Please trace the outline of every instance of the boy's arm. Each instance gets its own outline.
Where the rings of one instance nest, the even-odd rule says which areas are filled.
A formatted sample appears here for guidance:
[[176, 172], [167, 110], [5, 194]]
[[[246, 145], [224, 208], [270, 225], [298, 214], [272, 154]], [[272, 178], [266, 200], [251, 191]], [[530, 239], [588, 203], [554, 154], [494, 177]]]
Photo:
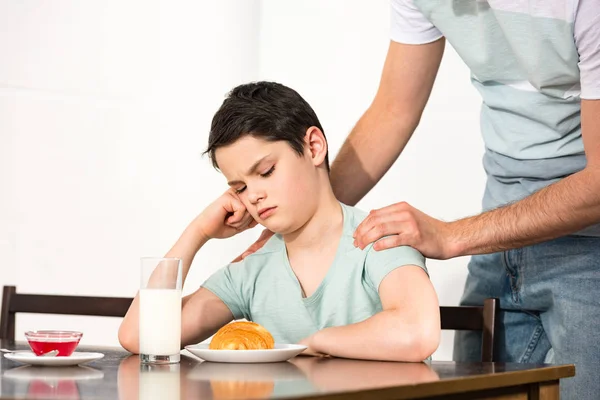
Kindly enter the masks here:
[[312, 352], [347, 358], [396, 361], [420, 362], [430, 356], [438, 347], [440, 338], [440, 321], [439, 306], [436, 293], [425, 271], [420, 266], [408, 265], [393, 270], [384, 278], [379, 287], [379, 293], [383, 307], [382, 311], [361, 322], [344, 326], [326, 328], [301, 342], [307, 345]]
[[201, 288], [192, 294], [184, 297], [182, 308], [182, 330], [181, 345], [182, 347], [200, 342], [213, 335], [219, 329], [234, 319], [231, 311], [220, 298], [205, 288]]
[[[165, 257], [176, 257], [182, 259], [182, 287], [184, 283], [195, 255], [206, 242], [213, 238], [228, 238], [257, 224], [253, 219], [248, 225], [247, 212], [243, 205], [233, 191], [229, 190], [211, 204], [197, 217], [189, 224], [176, 243]], [[192, 294], [184, 297], [182, 301], [182, 313], [181, 342], [182, 346], [198, 342], [209, 337], [221, 327], [233, 319], [233, 315], [227, 306], [215, 295], [209, 291], [201, 288]], [[127, 350], [133, 353], [139, 353], [139, 292], [134, 299], [121, 324], [118, 335], [121, 345]]]

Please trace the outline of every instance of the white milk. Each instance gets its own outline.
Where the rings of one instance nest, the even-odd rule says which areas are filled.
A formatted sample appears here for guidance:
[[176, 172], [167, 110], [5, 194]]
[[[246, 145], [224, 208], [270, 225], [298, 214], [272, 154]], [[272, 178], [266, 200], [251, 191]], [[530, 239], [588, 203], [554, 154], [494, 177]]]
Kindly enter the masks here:
[[139, 324], [139, 334], [140, 354], [155, 355], [165, 356], [170, 355], [179, 354], [180, 350], [181, 336], [181, 290], [171, 289], [141, 289], [139, 293], [140, 307]]

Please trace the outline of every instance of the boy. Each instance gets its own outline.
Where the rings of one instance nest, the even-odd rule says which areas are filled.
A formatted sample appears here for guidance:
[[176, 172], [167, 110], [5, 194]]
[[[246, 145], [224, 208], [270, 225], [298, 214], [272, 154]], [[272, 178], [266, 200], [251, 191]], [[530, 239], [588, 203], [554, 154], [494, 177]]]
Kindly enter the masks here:
[[[439, 345], [440, 319], [437, 297], [428, 277], [423, 256], [411, 247], [400, 247], [377, 252], [369, 246], [363, 250], [354, 246], [352, 235], [356, 227], [366, 216], [363, 212], [338, 202], [330, 186], [327, 142], [317, 116], [305, 100], [293, 90], [277, 83], [259, 82], [239, 86], [233, 89], [213, 118], [207, 151], [213, 163], [226, 177], [230, 188], [193, 220], [166, 256], [182, 258], [184, 282], [196, 252], [210, 239], [225, 238], [259, 224], [276, 233], [259, 251], [214, 273], [197, 291], [182, 300], [182, 346], [200, 342], [234, 319], [246, 318], [265, 326], [279, 343], [300, 343], [308, 346], [305, 354], [396, 361], [422, 361], [431, 355]], [[137, 296], [120, 326], [119, 339], [124, 349], [138, 353], [138, 301]]]

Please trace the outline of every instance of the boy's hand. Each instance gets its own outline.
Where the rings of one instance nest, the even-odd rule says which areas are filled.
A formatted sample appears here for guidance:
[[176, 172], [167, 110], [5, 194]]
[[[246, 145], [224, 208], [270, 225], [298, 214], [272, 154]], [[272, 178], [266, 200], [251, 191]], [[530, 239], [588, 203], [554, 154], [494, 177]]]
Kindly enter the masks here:
[[307, 350], [306, 348], [300, 355], [308, 356], [323, 357], [331, 357], [331, 356], [325, 353], [318, 351], [315, 347], [315, 339], [314, 339], [316, 334], [313, 335], [300, 341], [298, 344], [307, 346]]
[[249, 213], [234, 191], [230, 189], [212, 203], [197, 217], [197, 221], [199, 229], [206, 240], [216, 238], [227, 238], [257, 225], [257, 223]]

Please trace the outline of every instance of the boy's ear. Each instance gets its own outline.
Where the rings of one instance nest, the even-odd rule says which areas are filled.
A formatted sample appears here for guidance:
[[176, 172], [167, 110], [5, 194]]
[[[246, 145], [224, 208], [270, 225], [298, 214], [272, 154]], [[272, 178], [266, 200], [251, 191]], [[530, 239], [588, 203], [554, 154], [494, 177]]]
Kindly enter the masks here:
[[324, 162], [326, 158], [328, 150], [327, 142], [323, 133], [318, 127], [312, 126], [307, 131], [305, 136], [305, 140], [308, 151], [312, 161], [315, 166], [321, 166]]

